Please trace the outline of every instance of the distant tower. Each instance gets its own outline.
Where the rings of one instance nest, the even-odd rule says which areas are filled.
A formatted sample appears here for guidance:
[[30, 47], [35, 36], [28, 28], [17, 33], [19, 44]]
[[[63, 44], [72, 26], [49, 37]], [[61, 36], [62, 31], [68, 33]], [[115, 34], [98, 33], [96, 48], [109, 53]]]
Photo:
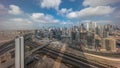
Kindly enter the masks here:
[[86, 30], [89, 31], [89, 23], [86, 23]]
[[116, 52], [116, 40], [113, 38], [103, 38], [102, 42], [103, 42], [102, 46], [102, 50], [107, 51]]
[[95, 29], [97, 26], [96, 22], [89, 22], [91, 23], [87, 23], [87, 30], [92, 31], [92, 32], [96, 30]]
[[24, 68], [24, 38], [20, 36], [18, 36], [15, 40], [15, 68]]
[[85, 28], [83, 24], [81, 24], [80, 27], [80, 32], [86, 31], [85, 30]]

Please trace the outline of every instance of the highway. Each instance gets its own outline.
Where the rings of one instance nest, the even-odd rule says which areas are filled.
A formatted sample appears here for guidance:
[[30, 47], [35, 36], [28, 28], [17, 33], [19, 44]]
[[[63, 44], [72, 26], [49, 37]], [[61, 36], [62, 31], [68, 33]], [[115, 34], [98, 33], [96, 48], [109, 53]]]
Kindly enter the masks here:
[[[35, 51], [39, 51], [38, 50], [43, 48], [49, 45], [51, 43], [49, 42], [43, 45], [41, 45], [30, 51], [25, 53], [25, 57], [27, 57], [34, 53]], [[31, 44], [34, 45], [36, 44]]]
[[[0, 46], [0, 57], [3, 53], [4, 54], [8, 51], [15, 48], [15, 41], [13, 40], [10, 41], [5, 43]], [[29, 42], [31, 40], [30, 37], [31, 35], [26, 36], [25, 34], [25, 43], [24, 43], [26, 46], [27, 42]]]
[[[15, 44], [16, 43], [12, 42], [6, 45], [2, 45], [1, 49], [0, 50], [0, 55], [4, 54], [10, 50], [15, 48]], [[29, 41], [31, 40], [26, 40], [25, 44], [24, 42], [25, 46], [28, 42], [31, 43]]]
[[0, 55], [4, 54], [8, 51], [14, 48], [15, 48], [14, 44], [9, 44], [9, 45], [1, 49], [0, 50]]
[[[50, 56], [55, 59], [59, 56], [60, 57], [62, 57], [62, 62], [65, 63], [72, 65], [79, 68], [108, 68], [107, 64], [105, 67], [105, 65], [97, 64], [87, 61], [87, 59], [83, 58], [79, 58], [71, 54], [66, 53], [62, 53], [58, 51], [48, 48], [43, 48], [43, 50], [42, 51], [46, 54]], [[112, 68], [116, 68], [114, 67], [109, 67]]]
[[[50, 42], [47, 43], [43, 45], [37, 45], [39, 46], [35, 48], [30, 51], [26, 52], [25, 54], [25, 58], [29, 57], [30, 56], [36, 51], [37, 51], [42, 48], [47, 47], [45, 46], [49, 45]], [[4, 65], [0, 65], [1, 66], [4, 68], [7, 68], [13, 65], [14, 65], [14, 60], [11, 60], [11, 61], [7, 63]], [[32, 47], [32, 45], [35, 46], [38, 44], [32, 43], [34, 44], [30, 43], [27, 42], [28, 45], [29, 43]], [[26, 62], [26, 64], [27, 64], [27, 63]]]
[[14, 41], [13, 43], [13, 39], [11, 43], [11, 41], [4, 44], [0, 46], [0, 55], [1, 55], [14, 48], [15, 46]]
[[0, 49], [1, 49], [14, 42], [14, 40], [12, 40], [10, 41], [5, 43], [1, 45], [0, 44]]
[[[30, 44], [31, 46], [35, 46], [34, 49], [32, 49], [32, 50], [25, 53], [25, 58], [26, 58], [30, 56], [36, 52], [36, 51], [40, 51], [50, 56], [54, 59], [58, 57], [58, 56], [62, 58], [62, 62], [65, 63], [75, 66], [81, 68], [107, 68], [105, 67], [100, 65], [94, 64], [90, 62], [87, 61], [87, 59], [83, 59], [82, 57], [82, 59], [74, 56], [74, 55], [66, 53], [62, 53], [53, 49], [48, 48], [45, 46], [47, 46], [52, 42], [49, 42], [43, 45], [41, 45], [37, 47], [36, 48], [36, 44], [37, 46], [38, 44], [26, 42], [26, 44]], [[12, 60], [13, 63], [9, 63], [9, 65], [5, 67], [8, 67], [14, 65], [14, 61]]]

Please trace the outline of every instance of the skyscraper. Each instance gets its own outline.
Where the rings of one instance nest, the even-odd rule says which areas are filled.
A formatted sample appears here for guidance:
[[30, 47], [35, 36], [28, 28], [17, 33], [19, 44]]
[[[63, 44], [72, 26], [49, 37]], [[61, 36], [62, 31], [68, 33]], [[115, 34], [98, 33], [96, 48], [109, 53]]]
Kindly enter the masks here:
[[102, 50], [105, 51], [116, 52], [116, 40], [112, 38], [103, 38], [102, 43], [103, 43], [102, 46]]
[[97, 26], [96, 22], [90, 22], [86, 23], [86, 30], [89, 31], [93, 31], [91, 32], [95, 31], [95, 29]]
[[15, 39], [15, 68], [24, 68], [24, 38], [19, 36]]

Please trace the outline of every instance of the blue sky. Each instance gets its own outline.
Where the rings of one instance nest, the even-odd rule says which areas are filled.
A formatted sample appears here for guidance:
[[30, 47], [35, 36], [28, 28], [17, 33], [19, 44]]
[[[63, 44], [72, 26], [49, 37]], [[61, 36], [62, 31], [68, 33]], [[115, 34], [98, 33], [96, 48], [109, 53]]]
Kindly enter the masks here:
[[75, 25], [79, 23], [84, 23], [92, 21], [92, 22], [96, 22], [99, 24], [105, 24], [109, 23], [114, 24], [119, 24], [120, 20], [120, 0], [0, 0], [0, 28], [1, 30], [6, 29], [35, 29], [40, 28], [44, 26], [46, 27], [51, 26], [55, 26], [59, 27], [63, 26], [67, 26], [67, 27]]

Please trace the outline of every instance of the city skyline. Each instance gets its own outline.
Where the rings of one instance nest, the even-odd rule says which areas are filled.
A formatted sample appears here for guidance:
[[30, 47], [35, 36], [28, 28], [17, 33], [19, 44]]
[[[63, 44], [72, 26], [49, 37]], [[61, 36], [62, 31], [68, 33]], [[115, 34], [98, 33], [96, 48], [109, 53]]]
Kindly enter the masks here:
[[[119, 28], [113, 25], [109, 24], [107, 24], [102, 27], [93, 22], [85, 24], [88, 27], [83, 27], [85, 26], [84, 24], [80, 24], [80, 26], [74, 26], [70, 28], [62, 27], [64, 28], [58, 28], [54, 27], [50, 28], [45, 28], [34, 30], [21, 30], [5, 31], [1, 31], [0, 34], [1, 45], [0, 46], [0, 64], [1, 68], [5, 68], [9, 67], [11, 68], [15, 66], [17, 66], [17, 61], [19, 66], [18, 60], [21, 59], [21, 62], [22, 60], [23, 59], [18, 56], [25, 54], [25, 61], [22, 63], [26, 63], [21, 65], [20, 66], [26, 65], [25, 66], [25, 68], [29, 68], [33, 67], [37, 68], [41, 67], [42, 68], [48, 68], [45, 66], [48, 66], [50, 68], [73, 68], [73, 67], [78, 68], [95, 68], [93, 67], [89, 67], [88, 63], [89, 64], [90, 64], [99, 68], [110, 68], [108, 67], [114, 68], [118, 68], [120, 67], [119, 63], [120, 65], [120, 33]], [[87, 65], [83, 66], [79, 61], [83, 61], [81, 62], [86, 61]], [[65, 61], [66, 63], [62, 62], [65, 60], [71, 60], [73, 61], [69, 62]], [[24, 46], [25, 49], [23, 50], [22, 46]], [[56, 56], [56, 54], [58, 54], [61, 56]], [[52, 62], [48, 60], [48, 57], [51, 61], [52, 59]], [[58, 57], [53, 59], [52, 57]], [[65, 56], [67, 56], [66, 59], [65, 58]], [[45, 55], [46, 57], [46, 58], [44, 57]], [[15, 60], [15, 61], [12, 60], [16, 59]], [[67, 64], [67, 65], [64, 64], [68, 63]], [[70, 65], [70, 66], [68, 65], [69, 63]], [[54, 52], [53, 54], [51, 53]], [[60, 62], [57, 61], [59, 60]], [[74, 62], [79, 62], [77, 63]], [[95, 65], [92, 64], [94, 63]]]
[[0, 0], [0, 68], [120, 68], [120, 0]]
[[0, 30], [9, 29], [36, 29], [40, 28], [44, 26], [57, 26], [55, 27], [67, 26], [67, 27], [75, 25], [81, 23], [92, 22], [90, 21], [96, 22], [100, 24], [115, 24], [115, 25], [119, 24], [120, 20], [119, 21], [120, 17], [120, 4], [119, 6], [120, 1], [118, 0], [67, 0], [69, 1], [63, 0], [56, 0], [52, 1], [48, 0], [36, 0], [32, 1], [24, 0], [1, 0], [0, 3]]

